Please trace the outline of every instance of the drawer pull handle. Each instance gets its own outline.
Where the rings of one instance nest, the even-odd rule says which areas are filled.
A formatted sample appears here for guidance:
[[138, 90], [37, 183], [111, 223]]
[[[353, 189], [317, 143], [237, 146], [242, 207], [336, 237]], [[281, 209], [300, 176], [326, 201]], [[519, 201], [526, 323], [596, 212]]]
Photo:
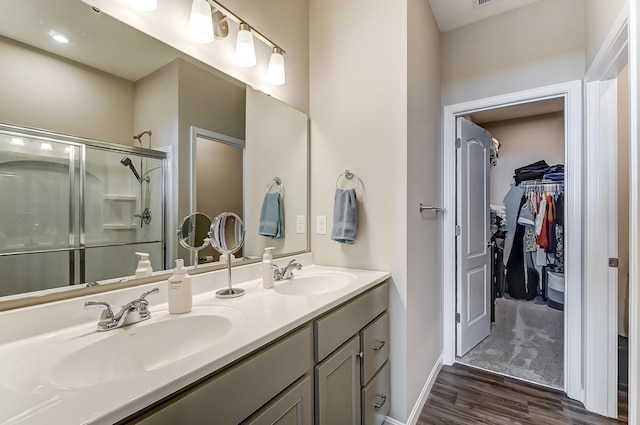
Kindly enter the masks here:
[[383, 394], [380, 394], [379, 397], [380, 397], [380, 401], [378, 402], [373, 402], [372, 405], [377, 409], [381, 408], [386, 402], [387, 398], [387, 396]]
[[382, 349], [385, 345], [385, 341], [384, 340], [380, 340], [372, 347], [374, 351], [378, 351]]

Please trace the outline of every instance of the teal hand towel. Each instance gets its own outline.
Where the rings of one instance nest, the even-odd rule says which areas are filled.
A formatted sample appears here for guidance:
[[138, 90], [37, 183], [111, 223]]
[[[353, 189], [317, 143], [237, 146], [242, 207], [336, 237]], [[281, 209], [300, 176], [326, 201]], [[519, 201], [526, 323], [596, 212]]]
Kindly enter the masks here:
[[275, 239], [280, 239], [284, 238], [284, 212], [282, 200], [279, 193], [267, 193], [264, 198], [261, 211], [259, 226], [259, 235], [266, 236]]
[[357, 202], [355, 189], [336, 189], [334, 197], [333, 226], [331, 234], [331, 239], [341, 243], [350, 244], [354, 244], [357, 237]]

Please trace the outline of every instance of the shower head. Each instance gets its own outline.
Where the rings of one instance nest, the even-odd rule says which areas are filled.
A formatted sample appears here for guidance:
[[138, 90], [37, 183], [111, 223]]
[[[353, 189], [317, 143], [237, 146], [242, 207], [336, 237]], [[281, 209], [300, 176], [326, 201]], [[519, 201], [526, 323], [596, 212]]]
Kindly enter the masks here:
[[138, 181], [141, 183], [143, 180], [138, 173], [135, 168], [130, 158], [129, 157], [125, 157], [120, 161], [123, 166], [129, 167], [132, 172]]
[[[147, 133], [150, 139], [152, 132], [151, 130], [146, 130], [148, 131], [144, 131], [132, 137], [140, 143], [140, 144], [142, 148], [142, 142], [141, 137]], [[151, 141], [149, 138], [149, 147], [150, 147], [151, 143]]]

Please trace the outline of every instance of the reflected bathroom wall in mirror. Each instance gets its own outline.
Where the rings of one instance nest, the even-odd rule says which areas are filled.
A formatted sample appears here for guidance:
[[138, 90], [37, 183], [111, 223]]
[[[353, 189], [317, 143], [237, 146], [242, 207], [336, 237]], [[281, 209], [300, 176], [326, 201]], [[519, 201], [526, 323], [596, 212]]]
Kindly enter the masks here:
[[[248, 109], [255, 110], [260, 106], [248, 105], [245, 84], [110, 17], [77, 0], [22, 1], [0, 0], [0, 91], [4, 100], [0, 104], [0, 122], [4, 122], [143, 149], [167, 152], [171, 164], [165, 186], [168, 203], [163, 223], [166, 236], [166, 264], [172, 265], [176, 257], [188, 258], [188, 251], [180, 249], [176, 234], [181, 219], [191, 212], [190, 193], [191, 158], [190, 153], [191, 128], [195, 126], [245, 140], [245, 133], [255, 133], [245, 116]], [[247, 175], [246, 170], [262, 167], [265, 161], [251, 153], [252, 148], [244, 148], [242, 170], [242, 207], [240, 216], [260, 214], [250, 208], [259, 208], [267, 181]], [[73, 42], [63, 46], [55, 44], [47, 35], [53, 27], [70, 32]], [[307, 152], [306, 131], [304, 140], [299, 139], [300, 146], [273, 146], [268, 150], [285, 158], [299, 148]], [[43, 263], [38, 272], [53, 276], [62, 271], [57, 260]], [[206, 179], [199, 185], [211, 199], [220, 199], [224, 195], [216, 193], [216, 184]], [[24, 286], [14, 292], [42, 296], [30, 283], [17, 278], [15, 284]], [[121, 156], [115, 161], [120, 171], [138, 185], [128, 167], [120, 164]], [[308, 243], [305, 235], [292, 250], [308, 250]], [[307, 204], [307, 185], [294, 196]], [[69, 287], [66, 276], [61, 276], [56, 291]], [[106, 235], [95, 228], [90, 237], [99, 240]], [[306, 116], [272, 97], [285, 110]], [[5, 304], [0, 296], [0, 309], [13, 308], [16, 304]], [[276, 127], [288, 126], [274, 117], [271, 125]], [[284, 169], [272, 170], [269, 177], [287, 173]], [[140, 173], [139, 159], [131, 157], [136, 168]], [[283, 244], [280, 254], [293, 253]], [[162, 271], [162, 264], [156, 263], [153, 271]], [[308, 157], [291, 164], [307, 164]], [[120, 276], [130, 276], [127, 266]], [[151, 132], [138, 139], [133, 137], [147, 131]], [[102, 264], [103, 269], [114, 269], [110, 264]], [[290, 197], [295, 186], [286, 188]], [[153, 227], [159, 224], [154, 213]], [[31, 304], [34, 300], [25, 300], [23, 305]], [[249, 192], [259, 193], [256, 199]], [[97, 205], [86, 205], [97, 210]], [[118, 206], [127, 205], [113, 201]]]

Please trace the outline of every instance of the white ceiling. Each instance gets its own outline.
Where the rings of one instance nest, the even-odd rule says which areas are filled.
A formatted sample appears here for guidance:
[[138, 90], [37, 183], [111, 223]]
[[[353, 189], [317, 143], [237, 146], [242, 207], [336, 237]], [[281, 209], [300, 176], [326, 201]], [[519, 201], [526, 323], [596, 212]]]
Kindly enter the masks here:
[[478, 124], [521, 118], [559, 112], [564, 111], [564, 98], [558, 97], [544, 100], [515, 105], [487, 110], [471, 114], [471, 120]]
[[430, 5], [439, 28], [442, 33], [466, 25], [539, 1], [540, 0], [481, 0], [484, 4], [477, 6], [478, 0], [429, 0]]

